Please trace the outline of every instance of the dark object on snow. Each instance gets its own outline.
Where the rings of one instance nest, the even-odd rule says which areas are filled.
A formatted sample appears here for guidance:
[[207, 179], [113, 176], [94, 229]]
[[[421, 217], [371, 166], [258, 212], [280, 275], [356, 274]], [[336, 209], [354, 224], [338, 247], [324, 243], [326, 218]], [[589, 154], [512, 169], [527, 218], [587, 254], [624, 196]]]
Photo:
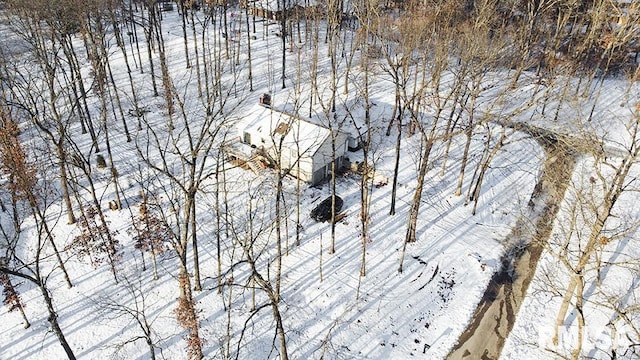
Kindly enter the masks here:
[[137, 107], [134, 109], [132, 108], [128, 109], [128, 115], [139, 118], [143, 116], [145, 114], [149, 112], [149, 110], [145, 107], [139, 108], [141, 107]]
[[100, 154], [99, 153], [96, 157], [96, 163], [98, 168], [106, 168], [106, 162], [104, 156]]
[[[325, 199], [311, 211], [310, 216], [313, 219], [319, 222], [330, 221], [332, 216], [331, 206], [332, 200], [331, 195]], [[339, 196], [335, 196], [335, 215], [337, 216], [342, 208], [343, 204], [343, 200]]]
[[271, 106], [271, 98], [270, 94], [266, 93], [264, 93], [260, 98], [259, 100], [261, 105], [267, 106]]

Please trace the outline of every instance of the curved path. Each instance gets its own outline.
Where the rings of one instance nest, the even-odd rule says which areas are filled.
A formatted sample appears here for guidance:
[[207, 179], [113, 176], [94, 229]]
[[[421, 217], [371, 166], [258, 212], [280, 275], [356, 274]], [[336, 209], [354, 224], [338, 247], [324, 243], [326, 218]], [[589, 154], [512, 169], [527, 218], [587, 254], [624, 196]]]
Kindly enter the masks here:
[[[546, 130], [521, 124], [514, 124], [509, 126], [533, 136], [544, 149], [547, 157], [543, 165], [541, 178], [535, 187], [529, 204], [531, 211], [527, 219], [523, 215], [509, 235], [510, 242], [502, 259], [502, 270], [494, 274], [469, 324], [460, 337], [458, 343], [448, 355], [448, 359], [482, 360], [499, 358], [506, 339], [513, 327], [514, 321], [534, 274], [545, 244], [550, 235], [557, 212], [572, 174], [575, 163], [575, 142]], [[527, 229], [528, 224], [533, 224], [532, 228]]]

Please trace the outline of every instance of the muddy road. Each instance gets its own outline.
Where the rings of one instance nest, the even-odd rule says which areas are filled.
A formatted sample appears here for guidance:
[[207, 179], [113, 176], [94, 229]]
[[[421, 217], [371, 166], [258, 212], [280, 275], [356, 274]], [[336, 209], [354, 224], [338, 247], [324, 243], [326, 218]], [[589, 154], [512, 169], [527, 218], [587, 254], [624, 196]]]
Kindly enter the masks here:
[[515, 319], [537, 267], [541, 254], [550, 235], [557, 212], [572, 175], [576, 157], [575, 148], [570, 141], [559, 139], [557, 135], [543, 129], [518, 124], [518, 129], [534, 137], [545, 150], [546, 156], [539, 181], [536, 185], [529, 204], [528, 214], [522, 215], [508, 237], [506, 251], [502, 258], [502, 269], [494, 274], [470, 322], [447, 358], [452, 360], [463, 359], [467, 360], [478, 359], [486, 360], [499, 358], [506, 339], [513, 327]]

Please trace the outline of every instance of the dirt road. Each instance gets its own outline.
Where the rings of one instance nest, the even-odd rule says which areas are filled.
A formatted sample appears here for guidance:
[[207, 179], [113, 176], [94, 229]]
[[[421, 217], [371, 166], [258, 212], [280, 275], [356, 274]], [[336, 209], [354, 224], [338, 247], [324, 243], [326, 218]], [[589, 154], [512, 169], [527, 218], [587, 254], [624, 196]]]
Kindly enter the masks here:
[[530, 202], [530, 214], [521, 218], [511, 232], [506, 252], [502, 259], [502, 270], [494, 274], [468, 326], [460, 337], [458, 343], [449, 354], [447, 358], [453, 360], [498, 359], [507, 337], [512, 329], [518, 311], [533, 277], [545, 243], [550, 235], [553, 223], [558, 211], [558, 205], [563, 198], [575, 164], [575, 153], [567, 142], [558, 140], [556, 135], [541, 129], [524, 126], [519, 129], [532, 135], [545, 150], [547, 158], [543, 166], [542, 175], [536, 186]]

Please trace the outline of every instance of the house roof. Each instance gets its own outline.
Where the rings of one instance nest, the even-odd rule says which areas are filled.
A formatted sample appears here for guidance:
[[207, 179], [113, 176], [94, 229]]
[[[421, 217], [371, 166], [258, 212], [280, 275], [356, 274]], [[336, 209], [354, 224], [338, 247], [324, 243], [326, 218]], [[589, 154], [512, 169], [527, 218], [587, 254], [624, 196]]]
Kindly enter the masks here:
[[315, 154], [323, 143], [330, 137], [331, 133], [328, 128], [311, 122], [307, 120], [294, 115], [281, 112], [275, 109], [266, 107], [259, 105], [255, 105], [245, 115], [239, 125], [242, 130], [254, 134], [258, 134], [266, 141], [265, 146], [270, 147], [279, 144], [281, 138], [283, 139], [282, 146], [303, 154], [311, 155]]
[[303, 7], [308, 6], [315, 5], [316, 1], [314, 0], [306, 0], [308, 1], [300, 0], [253, 0], [253, 6], [257, 8], [261, 8], [266, 10], [275, 11], [294, 8], [296, 6], [301, 6]]

